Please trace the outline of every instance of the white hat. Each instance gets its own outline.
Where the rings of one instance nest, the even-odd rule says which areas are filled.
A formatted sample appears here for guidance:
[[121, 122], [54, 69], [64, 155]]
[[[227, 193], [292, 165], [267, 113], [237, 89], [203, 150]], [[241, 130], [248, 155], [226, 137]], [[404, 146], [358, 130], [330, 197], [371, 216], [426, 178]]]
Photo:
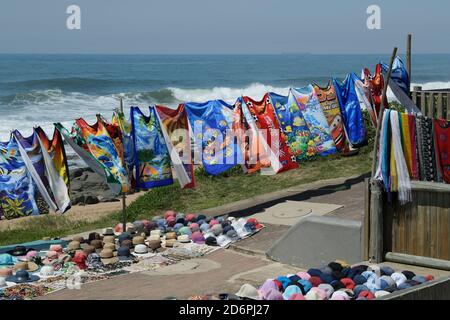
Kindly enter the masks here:
[[397, 287], [398, 286], [406, 282], [407, 280], [406, 276], [402, 273], [398, 272], [396, 272], [392, 274], [391, 277], [396, 283]]
[[390, 294], [391, 293], [383, 290], [378, 290], [380, 291], [376, 291], [375, 294], [374, 294], [376, 298], [382, 297]]
[[156, 241], [160, 240], [161, 237], [155, 234], [152, 235], [152, 234], [146, 239], [149, 241]]
[[159, 229], [154, 229], [156, 230], [151, 230], [150, 235], [151, 237], [152, 235], [160, 237], [161, 235], [161, 230]]
[[374, 272], [379, 278], [381, 275], [381, 270], [379, 266], [377, 265], [369, 265], [367, 269], [367, 271], [371, 271]]
[[179, 242], [184, 243], [188, 243], [190, 242], [190, 238], [189, 235], [185, 234], [187, 235], [181, 235], [177, 237], [179, 238], [177, 238]]
[[223, 235], [221, 235], [216, 238], [217, 240], [217, 244], [221, 247], [225, 247], [232, 242], [227, 236], [222, 234]]
[[236, 296], [243, 298], [246, 298], [254, 300], [261, 300], [261, 298], [258, 293], [258, 291], [256, 288], [249, 284], [243, 284], [240, 289], [236, 294]]
[[147, 254], [148, 252], [148, 247], [146, 245], [142, 244], [139, 244], [135, 246], [134, 251], [135, 254]]

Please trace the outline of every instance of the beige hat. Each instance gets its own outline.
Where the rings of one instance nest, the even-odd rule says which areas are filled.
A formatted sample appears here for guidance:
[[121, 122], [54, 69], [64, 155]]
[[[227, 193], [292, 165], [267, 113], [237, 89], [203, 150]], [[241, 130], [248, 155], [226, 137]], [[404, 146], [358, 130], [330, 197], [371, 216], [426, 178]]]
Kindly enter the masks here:
[[72, 251], [81, 250], [81, 247], [80, 242], [76, 241], [71, 241], [68, 245], [66, 249], [68, 251]]
[[148, 242], [148, 247], [154, 251], [155, 250], [156, 250], [161, 247], [161, 240], [157, 239], [159, 240], [152, 240]]
[[39, 267], [36, 263], [32, 262], [19, 262], [14, 265], [14, 270], [25, 270], [31, 272], [37, 271], [39, 268]]
[[175, 232], [169, 232], [165, 234], [165, 239], [168, 240], [173, 239], [177, 239], [177, 236]]
[[113, 243], [105, 243], [103, 247], [105, 249], [109, 249], [115, 251], [116, 251], [116, 245]]
[[105, 236], [113, 236], [115, 235], [114, 230], [113, 228], [106, 228], [102, 230], [102, 235]]
[[146, 239], [149, 241], [158, 241], [162, 238], [160, 236], [156, 235], [151, 235]]
[[145, 238], [141, 236], [137, 236], [133, 237], [132, 242], [134, 246], [135, 244], [135, 246], [139, 244], [145, 244]]
[[182, 243], [189, 243], [190, 241], [189, 235], [185, 234], [187, 235], [182, 235], [178, 236], [178, 241]]
[[103, 243], [113, 243], [115, 242], [115, 238], [114, 236], [106, 235], [105, 235], [103, 239]]
[[169, 239], [171, 240], [166, 240], [165, 243], [165, 247], [174, 247], [174, 246], [177, 242], [177, 240], [175, 239]]
[[83, 251], [86, 255], [87, 256], [92, 253], [96, 252], [96, 251], [95, 247], [91, 246], [92, 245], [88, 245], [84, 247]]
[[154, 229], [156, 230], [151, 230], [150, 235], [150, 236], [154, 235], [160, 237], [161, 235], [161, 230], [159, 229]]
[[80, 244], [85, 242], [85, 240], [83, 236], [75, 236], [72, 240], [72, 241], [76, 241], [80, 243]]
[[109, 249], [103, 249], [100, 253], [100, 257], [103, 264], [110, 264], [118, 262], [119, 260], [114, 254], [113, 250]]

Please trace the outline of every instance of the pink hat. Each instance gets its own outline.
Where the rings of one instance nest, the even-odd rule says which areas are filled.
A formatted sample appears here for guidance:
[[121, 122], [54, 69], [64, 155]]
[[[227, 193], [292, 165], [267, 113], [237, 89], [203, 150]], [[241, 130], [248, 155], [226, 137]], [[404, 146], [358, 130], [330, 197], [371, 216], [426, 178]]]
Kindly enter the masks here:
[[283, 295], [277, 290], [269, 290], [265, 299], [266, 300], [284, 300]]
[[303, 295], [298, 293], [295, 293], [291, 295], [288, 300], [306, 300], [304, 296]]
[[185, 216], [185, 220], [188, 222], [194, 221], [196, 219], [196, 215], [194, 214], [188, 214]]
[[193, 233], [194, 232], [199, 231], [199, 227], [200, 228], [198, 224], [196, 223], [191, 223], [189, 226], [189, 227]]
[[309, 292], [313, 292], [318, 298], [318, 300], [327, 300], [327, 294], [324, 290], [317, 287], [312, 287]]
[[172, 227], [176, 224], [176, 220], [175, 217], [171, 216], [170, 216], [166, 218], [167, 225], [170, 227]]
[[114, 228], [114, 231], [117, 233], [122, 233], [123, 231], [123, 225], [122, 223], [118, 223]]
[[199, 244], [203, 244], [205, 243], [205, 239], [202, 233], [198, 231], [192, 234], [192, 241], [195, 243]]
[[56, 245], [51, 245], [49, 249], [49, 251], [53, 251], [59, 253], [57, 254], [62, 254], [63, 250], [62, 246], [58, 244], [54, 244]]
[[145, 225], [143, 226], [147, 228], [150, 224], [150, 221], [148, 220], [142, 220], [142, 223]]
[[220, 223], [216, 220], [214, 219], [213, 219], [209, 222], [210, 227], [211, 227], [215, 225]]
[[19, 260], [24, 261], [29, 261], [34, 260], [32, 259], [38, 256], [38, 252], [34, 250], [28, 252], [27, 253], [25, 256], [18, 257]]
[[164, 215], [165, 220], [166, 219], [170, 216], [174, 217], [174, 218], [176, 217], [176, 213], [175, 212], [171, 210], [167, 210]]
[[42, 261], [44, 265], [45, 264], [51, 264], [53, 261], [58, 260], [59, 256], [58, 252], [54, 251], [48, 251], [46, 254], [46, 258]]
[[278, 287], [276, 283], [271, 279], [269, 279], [264, 282], [264, 284], [259, 288], [258, 292], [262, 299], [267, 300], [267, 296], [271, 290], [277, 290], [278, 292]]
[[303, 271], [299, 272], [298, 271], [297, 276], [304, 280], [308, 280], [312, 277], [306, 272], [301, 272]]

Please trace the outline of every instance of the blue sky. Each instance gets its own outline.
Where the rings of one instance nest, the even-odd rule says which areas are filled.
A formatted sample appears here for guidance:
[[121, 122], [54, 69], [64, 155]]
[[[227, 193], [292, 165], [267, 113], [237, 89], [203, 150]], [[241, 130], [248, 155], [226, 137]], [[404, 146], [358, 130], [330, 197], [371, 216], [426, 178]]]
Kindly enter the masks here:
[[[130, 53], [179, 54], [200, 53], [211, 54], [248, 53], [388, 53], [395, 45], [403, 52], [407, 33], [414, 33], [414, 53], [450, 53], [450, 43], [448, 39], [450, 32], [450, 0], [379, 0], [340, 0], [303, 1], [298, 0], [129, 0], [2, 0], [0, 4], [0, 53]], [[381, 6], [382, 30], [368, 30], [366, 26], [366, 9], [371, 3]], [[82, 13], [80, 30], [67, 30], [66, 25], [66, 8], [72, 4], [79, 5]]]

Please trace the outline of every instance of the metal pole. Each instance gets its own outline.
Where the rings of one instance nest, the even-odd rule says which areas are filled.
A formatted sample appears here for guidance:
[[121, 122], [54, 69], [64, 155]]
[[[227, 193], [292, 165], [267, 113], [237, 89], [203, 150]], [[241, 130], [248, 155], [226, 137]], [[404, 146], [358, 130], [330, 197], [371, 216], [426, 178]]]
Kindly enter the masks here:
[[386, 96], [388, 87], [392, 72], [392, 68], [394, 60], [397, 54], [398, 49], [399, 48], [395, 47], [392, 54], [388, 71], [387, 76], [385, 79], [384, 87], [382, 95], [380, 110], [378, 115], [378, 119], [375, 138], [373, 150], [372, 177], [373, 178], [375, 174], [378, 157], [378, 147], [380, 131], [381, 127], [382, 117], [385, 107], [387, 100]]
[[[412, 68], [412, 34], [408, 34], [407, 42], [406, 61], [406, 65], [409, 78], [411, 84], [412, 80], [411, 74]], [[411, 89], [409, 87], [408, 90], [409, 93], [411, 98], [411, 92], [410, 94]]]
[[[126, 212], [126, 194], [124, 193], [122, 193], [122, 218], [123, 232], [126, 232], [127, 215]], [[123, 100], [124, 99], [120, 98], [120, 111], [123, 115]], [[123, 152], [122, 153], [122, 163], [123, 167], [125, 165], [123, 157], [124, 153], [124, 148], [122, 143]]]

